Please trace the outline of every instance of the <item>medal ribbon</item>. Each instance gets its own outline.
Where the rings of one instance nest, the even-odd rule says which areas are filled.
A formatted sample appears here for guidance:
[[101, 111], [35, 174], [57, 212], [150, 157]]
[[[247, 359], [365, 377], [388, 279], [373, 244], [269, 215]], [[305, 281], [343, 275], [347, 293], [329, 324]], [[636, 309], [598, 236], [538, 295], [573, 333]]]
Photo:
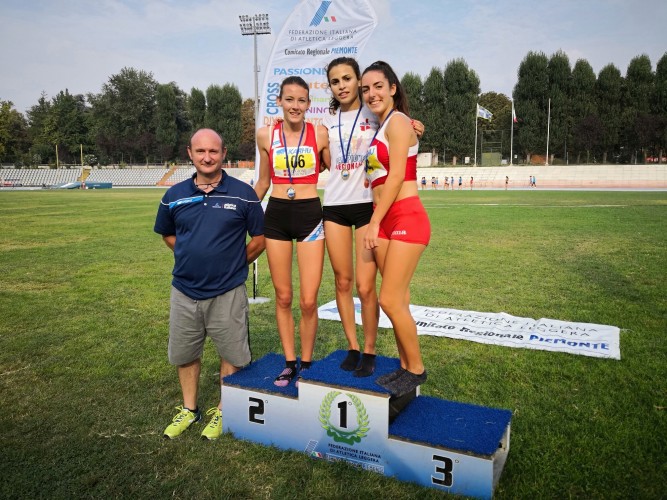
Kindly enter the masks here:
[[[288, 148], [284, 131], [284, 124], [281, 129], [283, 144], [285, 149], [286, 165], [287, 170], [291, 185], [293, 183], [292, 178], [292, 173], [290, 169], [290, 165], [288, 152]], [[306, 123], [304, 122], [297, 148], [295, 156], [295, 160], [293, 168], [295, 172], [297, 167], [299, 156], [299, 152], [305, 129], [306, 129]]]
[[[377, 135], [387, 121], [391, 115], [395, 110], [393, 108], [385, 118], [376, 131], [370, 143], [369, 144], [369, 151], [370, 150], [370, 146], [373, 142], [376, 139]], [[368, 157], [370, 153], [370, 151], [366, 152], [365, 167], [365, 171], [367, 172], [369, 168], [368, 161]]]
[[347, 165], [347, 159], [349, 155], [349, 151], [354, 131], [356, 124], [361, 112], [361, 106], [360, 106], [355, 118], [348, 141], [346, 148], [343, 147], [344, 143], [343, 142], [341, 130], [342, 129], [341, 120], [341, 116], [343, 112], [339, 111], [339, 139], [341, 147], [341, 151], [343, 159], [343, 163]]

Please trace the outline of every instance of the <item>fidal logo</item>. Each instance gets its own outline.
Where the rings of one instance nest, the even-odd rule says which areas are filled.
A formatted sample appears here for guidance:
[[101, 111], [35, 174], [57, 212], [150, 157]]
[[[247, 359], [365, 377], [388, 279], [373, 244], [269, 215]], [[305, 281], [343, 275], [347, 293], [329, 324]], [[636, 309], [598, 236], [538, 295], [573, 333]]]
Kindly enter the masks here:
[[319, 8], [311, 21], [310, 26], [319, 26], [322, 21], [327, 22], [336, 22], [336, 18], [333, 16], [324, 17], [327, 11], [332, 2], [333, 1], [328, 1], [324, 0], [321, 4]]
[[[331, 391], [323, 398], [320, 408], [319, 420], [322, 427], [335, 442], [353, 445], [360, 442], [368, 433], [370, 429], [369, 419], [364, 405], [360, 398], [350, 393], [343, 394], [339, 391]], [[353, 410], [356, 414], [356, 426], [348, 421], [348, 412]], [[339, 402], [335, 406], [338, 411], [336, 415], [332, 415], [332, 409], [334, 409], [334, 403], [338, 399]], [[337, 420], [336, 424], [332, 423], [332, 419]]]

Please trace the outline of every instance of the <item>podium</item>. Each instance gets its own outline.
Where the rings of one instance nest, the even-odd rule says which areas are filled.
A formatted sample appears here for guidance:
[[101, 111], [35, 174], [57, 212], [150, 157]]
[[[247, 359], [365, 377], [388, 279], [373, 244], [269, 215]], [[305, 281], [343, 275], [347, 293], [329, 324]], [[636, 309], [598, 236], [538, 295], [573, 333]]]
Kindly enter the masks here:
[[412, 394], [398, 400], [390, 396], [389, 392], [375, 383], [375, 378], [400, 368], [398, 359], [377, 356], [375, 375], [361, 379], [338, 367], [348, 353], [336, 350], [324, 359], [314, 362], [310, 370], [304, 371], [297, 388], [294, 381], [285, 388], [276, 387], [272, 382], [284, 367], [284, 356], [269, 354], [236, 373], [223, 379], [222, 393], [223, 409], [223, 430], [239, 438], [282, 449], [303, 452], [316, 459], [347, 462], [357, 467], [450, 493], [481, 498], [491, 498], [505, 463], [509, 450], [511, 412], [419, 395], [419, 388]]

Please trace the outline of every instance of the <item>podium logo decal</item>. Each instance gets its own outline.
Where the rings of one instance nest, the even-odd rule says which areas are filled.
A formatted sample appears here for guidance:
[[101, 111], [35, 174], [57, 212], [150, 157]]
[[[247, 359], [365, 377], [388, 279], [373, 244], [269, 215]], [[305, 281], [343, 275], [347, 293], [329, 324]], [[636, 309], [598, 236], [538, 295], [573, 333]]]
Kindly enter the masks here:
[[[337, 442], [352, 445], [360, 442], [362, 438], [366, 436], [370, 428], [368, 416], [365, 408], [361, 400], [353, 394], [349, 393], [344, 394], [349, 398], [349, 402], [344, 399], [334, 406], [337, 411], [338, 425], [332, 424], [332, 411], [336, 398], [342, 394], [340, 391], [330, 391], [324, 398], [321, 404], [319, 419], [323, 428], [327, 431], [327, 435]], [[356, 428], [348, 430], [348, 406], [354, 406], [356, 414]]]

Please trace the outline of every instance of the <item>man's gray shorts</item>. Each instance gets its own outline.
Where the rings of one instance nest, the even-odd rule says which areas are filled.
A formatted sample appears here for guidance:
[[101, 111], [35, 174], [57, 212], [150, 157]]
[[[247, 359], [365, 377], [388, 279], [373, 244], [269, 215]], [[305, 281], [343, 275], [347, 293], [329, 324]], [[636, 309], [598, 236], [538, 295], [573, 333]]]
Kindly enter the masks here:
[[174, 365], [184, 365], [202, 357], [206, 336], [210, 337], [214, 344], [220, 357], [236, 367], [243, 367], [251, 361], [248, 321], [249, 308], [245, 283], [236, 288], [214, 298], [203, 300], [193, 300], [172, 286], [170, 304], [170, 321], [168, 351], [169, 362]]

